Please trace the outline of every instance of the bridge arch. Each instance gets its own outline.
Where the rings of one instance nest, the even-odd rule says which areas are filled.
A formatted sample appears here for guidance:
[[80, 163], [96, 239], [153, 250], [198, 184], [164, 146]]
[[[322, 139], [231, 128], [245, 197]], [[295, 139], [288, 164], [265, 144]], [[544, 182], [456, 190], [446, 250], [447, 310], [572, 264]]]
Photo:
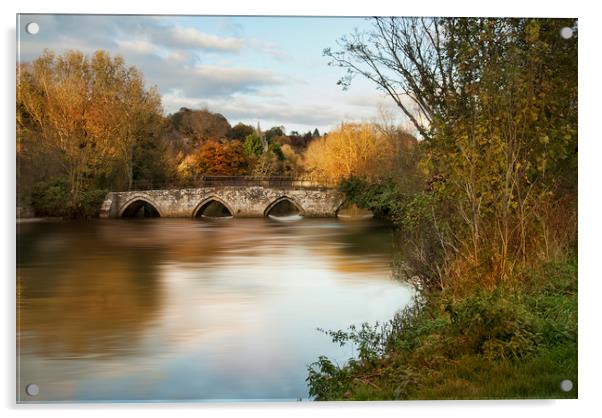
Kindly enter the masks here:
[[264, 211], [264, 216], [269, 216], [271, 211], [278, 207], [279, 205], [284, 204], [288, 204], [293, 206], [298, 212], [297, 214], [304, 217], [305, 211], [299, 202], [295, 199], [285, 195], [278, 198], [273, 201], [268, 205]]
[[358, 206], [354, 203], [346, 199], [344, 199], [337, 207], [335, 211], [335, 216], [338, 218], [349, 219], [354, 220], [371, 218], [374, 217], [374, 213], [368, 209], [363, 209]]
[[211, 203], [216, 202], [224, 206], [230, 214], [230, 216], [234, 216], [235, 213], [231, 205], [221, 198], [217, 196], [213, 195], [206, 198], [196, 205], [192, 213], [192, 217], [202, 216], [203, 213]]
[[159, 217], [163, 217], [163, 214], [158, 204], [151, 199], [145, 195], [140, 194], [131, 196], [122, 206], [117, 217], [128, 217], [128, 212], [132, 212], [132, 217], [134, 213], [139, 211], [145, 204], [150, 206], [158, 215]]

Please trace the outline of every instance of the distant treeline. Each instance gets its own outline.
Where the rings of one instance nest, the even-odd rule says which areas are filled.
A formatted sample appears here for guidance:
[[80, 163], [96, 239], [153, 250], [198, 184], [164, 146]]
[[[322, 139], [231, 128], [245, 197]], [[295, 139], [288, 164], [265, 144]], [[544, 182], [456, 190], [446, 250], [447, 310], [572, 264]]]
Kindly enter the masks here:
[[59, 55], [47, 51], [30, 63], [21, 63], [17, 69], [17, 118], [18, 206], [33, 207], [37, 216], [89, 217], [95, 215], [107, 191], [172, 187], [194, 187], [204, 175], [234, 175], [307, 177], [331, 181], [354, 175], [371, 179], [391, 174], [392, 163], [401, 143], [415, 144], [415, 138], [399, 130], [367, 124], [343, 124], [330, 135], [320, 133], [317, 128], [304, 133], [293, 131], [287, 134], [284, 126], [275, 126], [263, 131], [259, 125], [239, 123], [232, 126], [224, 116], [206, 109], [196, 110], [184, 108], [165, 117], [156, 88], [146, 88], [142, 74], [134, 67], [128, 67], [120, 56], [113, 57], [103, 50], [89, 56], [75, 50]]

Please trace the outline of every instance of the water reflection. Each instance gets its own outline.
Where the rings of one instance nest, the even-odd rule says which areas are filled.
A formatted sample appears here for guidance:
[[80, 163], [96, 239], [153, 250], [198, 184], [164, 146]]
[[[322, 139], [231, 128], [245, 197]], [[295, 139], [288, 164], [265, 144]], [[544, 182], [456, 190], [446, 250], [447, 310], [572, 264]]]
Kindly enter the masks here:
[[286, 215], [282, 216], [278, 216], [270, 214], [268, 217], [270, 219], [277, 222], [294, 222], [299, 221], [303, 219], [303, 216], [298, 214]]
[[54, 223], [45, 225], [34, 225], [41, 233], [35, 234], [31, 225], [23, 226], [19, 241], [19, 253], [21, 257], [18, 268], [20, 329], [27, 343], [22, 346], [23, 352], [48, 357], [60, 357], [67, 358], [90, 355], [102, 357], [126, 354], [130, 342], [135, 340], [156, 311], [160, 310], [159, 278], [155, 267], [144, 260], [157, 254], [155, 250], [140, 248], [127, 251], [108, 251], [96, 230], [75, 224]]
[[345, 202], [339, 209], [337, 212], [337, 217], [341, 220], [355, 221], [368, 219], [373, 218], [373, 213], [369, 210], [358, 207], [355, 203]]
[[307, 396], [306, 365], [322, 354], [344, 361], [351, 353], [331, 344], [328, 337], [315, 331], [316, 327], [343, 328], [353, 323], [388, 319], [411, 298], [409, 289], [390, 278], [391, 234], [388, 226], [371, 221], [350, 224], [332, 220], [303, 219], [297, 222], [237, 218], [228, 220], [182, 219], [140, 219], [103, 221], [84, 223], [37, 223], [18, 225], [18, 241], [20, 389], [21, 401], [30, 401], [22, 388], [35, 381], [41, 389], [35, 400], [100, 400], [213, 399], [293, 399]]

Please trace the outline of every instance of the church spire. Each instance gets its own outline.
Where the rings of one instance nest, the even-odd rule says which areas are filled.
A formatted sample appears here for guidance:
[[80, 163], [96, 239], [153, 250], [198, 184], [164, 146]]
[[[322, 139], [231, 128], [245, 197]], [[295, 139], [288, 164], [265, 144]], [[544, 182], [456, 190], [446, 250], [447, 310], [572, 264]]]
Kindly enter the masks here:
[[263, 152], [265, 152], [268, 150], [269, 146], [266, 136], [263, 134], [261, 130], [259, 121], [258, 120], [257, 125], [256, 132], [258, 137], [260, 138], [263, 148]]

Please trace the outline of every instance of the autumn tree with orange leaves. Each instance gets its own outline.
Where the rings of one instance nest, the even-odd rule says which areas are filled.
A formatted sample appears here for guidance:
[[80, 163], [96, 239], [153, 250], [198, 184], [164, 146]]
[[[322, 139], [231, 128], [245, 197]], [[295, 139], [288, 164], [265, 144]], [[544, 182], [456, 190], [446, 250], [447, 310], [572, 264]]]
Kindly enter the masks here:
[[150, 139], [157, 139], [163, 121], [160, 97], [154, 89], [146, 90], [142, 74], [134, 67], [127, 67], [120, 56], [112, 57], [105, 51], [97, 51], [90, 57], [74, 50], [59, 55], [46, 51], [31, 63], [22, 64], [18, 67], [17, 82], [17, 137], [20, 168], [36, 169], [40, 160], [57, 165], [51, 169], [45, 166], [44, 173], [32, 173], [33, 179], [46, 180], [45, 176], [55, 176], [67, 182], [69, 199], [66, 204], [68, 211], [78, 212], [89, 191], [99, 187], [98, 181], [114, 178], [125, 178], [129, 189], [133, 180], [135, 150], [138, 142]]

